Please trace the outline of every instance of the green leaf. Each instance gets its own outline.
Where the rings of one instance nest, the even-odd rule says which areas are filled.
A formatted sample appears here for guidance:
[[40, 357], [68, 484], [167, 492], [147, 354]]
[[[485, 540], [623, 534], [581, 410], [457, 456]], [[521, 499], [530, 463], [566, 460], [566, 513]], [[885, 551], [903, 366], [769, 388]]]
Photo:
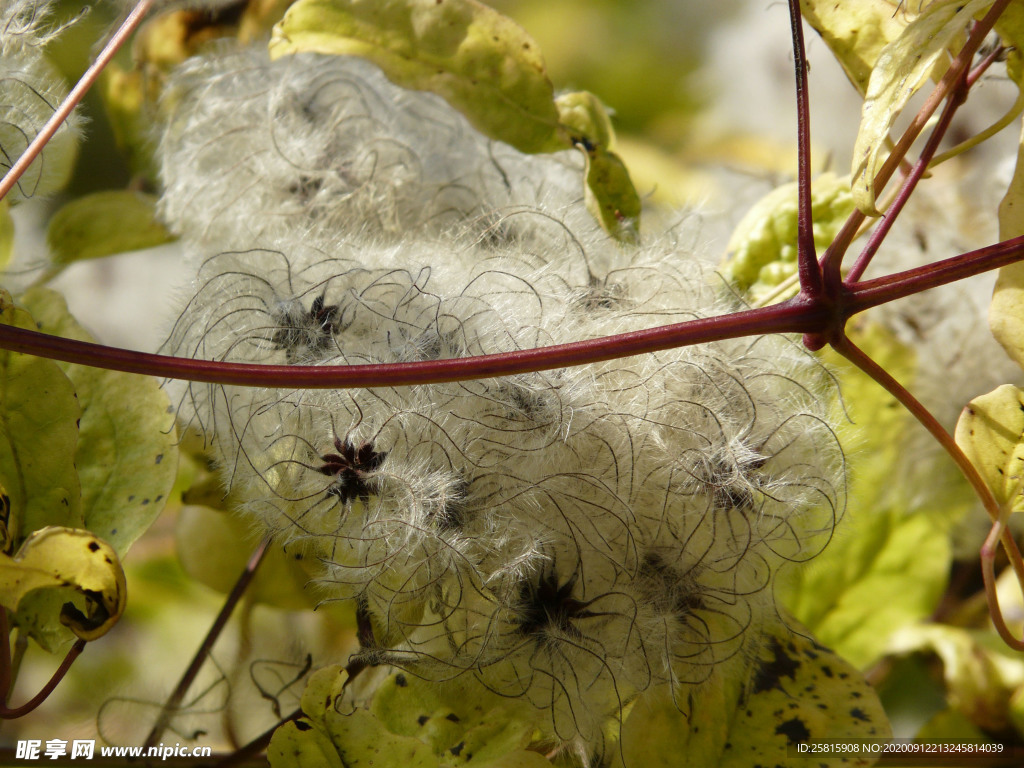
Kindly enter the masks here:
[[14, 230], [14, 224], [10, 214], [9, 205], [6, 199], [0, 200], [0, 274], [5, 270], [10, 262], [13, 252]]
[[346, 768], [331, 739], [319, 729], [313, 726], [307, 720], [301, 719], [295, 722], [289, 722], [276, 729], [267, 748], [267, 760], [272, 768]]
[[[0, 350], [0, 481], [9, 497], [10, 515], [8, 526], [12, 544], [17, 547], [31, 532], [49, 525], [60, 525], [72, 528], [84, 527], [79, 477], [75, 467], [75, 455], [79, 434], [78, 421], [82, 411], [72, 383], [55, 362], [41, 358]], [[37, 325], [28, 312], [15, 307], [9, 294], [0, 288], [0, 323], [36, 331]]]
[[611, 149], [614, 142], [614, 132], [609, 115], [605, 106], [594, 94], [584, 91], [564, 93], [555, 99], [559, 122], [570, 132], [571, 140], [575, 143], [581, 143]]
[[1002, 508], [1012, 507], [1012, 511], [1024, 510], [1024, 499], [1020, 496], [1024, 477], [1024, 392], [1008, 383], [985, 395], [973, 399], [964, 409], [956, 427], [955, 438], [958, 445], [981, 475]]
[[483, 133], [529, 153], [570, 146], [561, 132], [552, 86], [536, 43], [512, 20], [473, 0], [298, 0], [275, 27], [270, 44], [271, 58], [303, 52], [364, 56], [381, 67], [391, 80], [403, 87], [437, 92], [463, 113]]
[[90, 194], [67, 203], [54, 214], [48, 225], [47, 240], [53, 261], [58, 265], [66, 265], [75, 261], [98, 258], [119, 253], [143, 249], [170, 242], [174, 238], [155, 217], [156, 196], [124, 190], [112, 190]]
[[[183, 569], [191, 577], [211, 588], [226, 594], [231, 590], [261, 538], [261, 534], [235, 514], [203, 506], [185, 506], [179, 514], [176, 523], [176, 550]], [[288, 556], [278, 545], [271, 544], [247, 592], [247, 599], [289, 610], [310, 610], [316, 606], [316, 598], [309, 586], [310, 576], [293, 557]]]
[[[826, 739], [885, 739], [891, 732], [875, 692], [849, 664], [813, 640], [799, 627], [789, 628], [779, 620], [768, 626], [747, 655], [739, 654], [717, 667], [705, 684], [692, 690], [677, 704], [663, 686], [644, 694], [636, 703], [623, 726], [621, 752], [612, 759], [615, 767], [675, 768], [683, 754], [687, 764], [709, 768], [748, 768], [757, 764], [782, 768], [807, 768], [807, 756], [789, 755], [789, 747], [804, 741]], [[873, 758], [814, 758], [814, 767], [871, 765]]]
[[618, 240], [634, 244], [638, 241], [640, 216], [642, 204], [623, 162], [618, 156], [599, 147], [585, 151], [586, 162], [586, 203], [590, 211], [608, 233]]
[[[83, 526], [96, 533], [123, 555], [134, 541], [151, 525], [165, 505], [176, 476], [178, 460], [178, 441], [168, 399], [155, 378], [70, 364], [59, 363], [77, 390], [82, 409], [80, 435], [75, 457], [82, 489]], [[43, 332], [84, 341], [92, 341], [91, 336], [71, 316], [62, 297], [54, 291], [39, 288], [28, 291], [22, 298]]]
[[801, 0], [800, 4], [803, 17], [819, 34], [843, 68], [850, 80], [862, 95], [866, 92], [871, 73], [883, 49], [890, 43], [899, 37], [906, 25], [905, 14], [897, 13], [895, 4], [886, 0], [845, 0], [841, 4], [830, 0]]
[[871, 75], [862, 110], [861, 122], [854, 148], [851, 177], [854, 199], [858, 208], [867, 215], [881, 215], [875, 208], [874, 178], [884, 161], [889, 131], [909, 99], [939, 67], [944, 69], [945, 63], [940, 61], [948, 46], [961, 35], [976, 13], [992, 4], [992, 0], [937, 0], [924, 7], [920, 15], [908, 24], [898, 38], [884, 48]]
[[[343, 766], [378, 765], [420, 768], [448, 768], [469, 764], [486, 768], [542, 768], [552, 764], [538, 753], [526, 749], [537, 731], [539, 712], [519, 701], [495, 696], [467, 678], [442, 684], [426, 682], [401, 672], [388, 677], [377, 687], [369, 709], [354, 706], [345, 687], [348, 676], [340, 666], [324, 668], [311, 675], [301, 702], [310, 729], [281, 736], [289, 751], [272, 764], [273, 768], [295, 768], [304, 764], [291, 757], [300, 753], [316, 755], [325, 735], [334, 745]], [[295, 747], [294, 742], [305, 736], [310, 743]]]
[[93, 640], [103, 635], [117, 622], [125, 607], [127, 590], [124, 574], [116, 554], [111, 546], [88, 531], [54, 526], [35, 531], [25, 541], [14, 557], [0, 552], [0, 604], [12, 611], [17, 611], [24, 597], [31, 591], [46, 588], [72, 588], [81, 595], [86, 605], [85, 613], [70, 603], [63, 604], [59, 614], [43, 618], [49, 623], [58, 619], [81, 639]]
[[[792, 183], [777, 188], [766, 195], [753, 206], [736, 227], [729, 241], [726, 258], [719, 271], [755, 302], [761, 301], [784, 281], [797, 273], [797, 183]], [[829, 245], [853, 209], [853, 204], [848, 177], [837, 177], [831, 173], [824, 173], [814, 180], [811, 199], [814, 241], [816, 248], [823, 249]]]

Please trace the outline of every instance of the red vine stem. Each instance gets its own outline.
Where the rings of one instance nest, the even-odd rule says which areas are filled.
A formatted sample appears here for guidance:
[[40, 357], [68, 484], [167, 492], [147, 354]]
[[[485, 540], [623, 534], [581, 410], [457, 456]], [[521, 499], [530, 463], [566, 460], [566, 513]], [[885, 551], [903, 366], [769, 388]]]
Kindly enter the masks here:
[[886, 371], [852, 342], [844, 333], [830, 343], [833, 348], [882, 386], [906, 408], [927, 430], [953, 460], [970, 484], [993, 521], [993, 526], [982, 550], [982, 567], [986, 593], [995, 628], [1007, 645], [1016, 650], [1024, 651], [1024, 641], [1014, 636], [1006, 624], [999, 605], [995, 587], [994, 560], [996, 543], [1001, 541], [1019, 581], [1024, 589], [1024, 560], [1016, 543], [1004, 524], [1007, 513], [996, 500], [987, 484], [953, 438], [918, 400]]
[[253, 552], [203, 641], [175, 689], [164, 704], [158, 717], [143, 746], [147, 749], [156, 745], [173, 718], [177, 713], [184, 698], [210, 653], [230, 617], [255, 575], [256, 571], [263, 559], [271, 538], [266, 536]]
[[11, 656], [9, 640], [10, 629], [6, 609], [0, 608], [0, 702], [0, 719], [15, 719], [27, 715], [43, 703], [62, 680], [74, 662], [85, 648], [86, 641], [80, 639], [76, 641], [50, 679], [33, 698], [19, 707], [9, 708], [7, 704], [12, 685], [11, 672]]
[[798, 221], [797, 244], [798, 275], [802, 295], [816, 299], [822, 293], [823, 285], [814, 245], [810, 169], [810, 128], [807, 66], [803, 33], [803, 23], [798, 0], [789, 0], [789, 7], [794, 56], [796, 83], [798, 145]]
[[119, 28], [115, 31], [97, 57], [16, 162], [0, 182], [0, 201], [6, 196], [75, 108], [128, 38], [136, 29], [151, 9], [154, 0], [139, 0]]
[[689, 345], [767, 333], [799, 333], [815, 331], [830, 324], [827, 308], [798, 298], [788, 303], [579, 342], [496, 354], [452, 359], [390, 364], [342, 366], [295, 366], [228, 363], [150, 354], [61, 338], [10, 326], [0, 326], [0, 348], [105, 369], [210, 383], [307, 389], [352, 388], [413, 385], [485, 378], [592, 363]]

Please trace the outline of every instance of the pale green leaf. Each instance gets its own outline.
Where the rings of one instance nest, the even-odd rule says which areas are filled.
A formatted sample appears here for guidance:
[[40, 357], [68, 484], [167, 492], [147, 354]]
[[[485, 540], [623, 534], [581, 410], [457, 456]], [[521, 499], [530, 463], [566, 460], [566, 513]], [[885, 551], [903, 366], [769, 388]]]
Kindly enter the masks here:
[[[719, 270], [753, 301], [758, 302], [768, 295], [786, 279], [797, 273], [797, 184], [791, 183], [777, 188], [766, 195], [751, 208], [734, 230], [727, 247], [726, 258]], [[853, 204], [848, 177], [838, 177], [831, 173], [825, 173], [813, 180], [811, 198], [814, 242], [817, 249], [823, 249], [829, 245], [853, 209]]]
[[587, 160], [586, 171], [586, 201], [588, 208], [604, 229], [616, 239], [628, 243], [637, 243], [639, 234], [639, 223], [642, 205], [625, 165], [618, 156], [601, 148], [585, 150]]
[[[989, 310], [989, 323], [993, 334], [1011, 358], [1024, 368], [1024, 263], [1016, 263], [1000, 268]], [[999, 238], [1003, 240], [1024, 235], [1024, 133], [1018, 146], [1016, 167], [1008, 189], [999, 206]]]
[[513, 21], [475, 0], [298, 0], [275, 27], [270, 44], [272, 58], [303, 52], [360, 55], [380, 66], [391, 80], [404, 87], [436, 92], [461, 111], [483, 133], [529, 153], [570, 146], [560, 128], [552, 90], [537, 44]]
[[[717, 666], [706, 683], [673, 700], [670, 692], [660, 687], [647, 692], [636, 703], [623, 726], [621, 752], [612, 758], [615, 768], [676, 768], [680, 755], [686, 755], [687, 765], [715, 768], [748, 768], [757, 764], [782, 768], [807, 768], [808, 757], [788, 753], [791, 746], [811, 740], [887, 739], [890, 735], [889, 725], [874, 691], [852, 666], [812, 639], [799, 627], [789, 627], [778, 620], [764, 630], [748, 651]], [[846, 758], [827, 757], [813, 760], [816, 768], [871, 765], [875, 760], [857, 756]]]
[[559, 122], [568, 129], [572, 141], [595, 147], [599, 146], [612, 150], [615, 136], [610, 117], [605, 106], [594, 94], [584, 91], [564, 93], [555, 99]]
[[[76, 365], [59, 363], [76, 388], [82, 409], [79, 443], [74, 454], [82, 489], [83, 526], [96, 533], [123, 555], [134, 541], [151, 525], [165, 505], [175, 480], [178, 461], [178, 441], [167, 395], [155, 378]], [[92, 341], [91, 337], [71, 316], [62, 297], [48, 289], [32, 289], [21, 298], [32, 312], [41, 331], [83, 341]]]
[[285, 723], [275, 731], [267, 749], [267, 760], [272, 768], [346, 768], [339, 754], [328, 736], [305, 720], [301, 719], [297, 721]]
[[71, 629], [81, 639], [92, 640], [102, 636], [117, 622], [125, 607], [127, 591], [124, 574], [116, 554], [109, 545], [88, 531], [53, 526], [40, 529], [27, 538], [14, 557], [0, 553], [0, 604], [12, 611], [17, 611], [24, 597], [31, 591], [46, 588], [73, 588], [84, 600], [87, 609], [84, 613], [72, 604], [65, 603], [59, 613], [45, 619], [49, 622], [58, 621]]
[[47, 240], [53, 261], [59, 265], [157, 246], [175, 239], [156, 218], [155, 211], [156, 198], [151, 195], [125, 190], [112, 190], [93, 193], [67, 203], [54, 214], [48, 225]]
[[855, 204], [867, 215], [879, 215], [875, 208], [874, 178], [884, 161], [889, 130], [909, 99], [932, 75], [948, 47], [964, 30], [976, 14], [991, 4], [993, 0], [970, 0], [963, 2], [952, 0], [936, 0], [923, 8], [921, 14], [909, 23], [897, 39], [884, 48], [871, 75], [862, 110], [861, 122], [854, 148], [851, 174]]
[[[538, 753], [526, 749], [537, 730], [540, 712], [518, 700], [497, 697], [471, 681], [458, 679], [441, 684], [424, 681], [404, 673], [391, 674], [378, 685], [368, 709], [353, 706], [345, 687], [347, 675], [341, 667], [335, 666], [322, 669], [311, 675], [302, 698], [302, 708], [311, 726], [320, 735], [309, 737], [311, 744], [302, 748], [313, 752], [324, 735], [335, 745], [343, 765], [350, 766], [378, 764], [410, 766], [414, 768], [453, 768], [464, 764], [484, 768], [542, 768], [552, 764]], [[274, 768], [296, 768], [300, 762], [274, 762]]]
[[[201, 506], [186, 506], [180, 511], [176, 523], [176, 551], [183, 568], [190, 577], [222, 593], [230, 592], [262, 536], [253, 527], [234, 514]], [[279, 545], [271, 544], [247, 592], [247, 599], [289, 610], [309, 610], [316, 606], [316, 598], [309, 585], [310, 577], [295, 558], [287, 555]]]
[[801, 0], [800, 4], [803, 17], [819, 34], [843, 68], [851, 82], [862, 94], [866, 91], [872, 70], [885, 46], [899, 37], [906, 25], [905, 16], [896, 12], [896, 5], [888, 0], [845, 0], [841, 4], [831, 0]]
[[985, 395], [973, 399], [964, 409], [956, 427], [955, 438], [958, 445], [980, 474], [1002, 508], [1011, 507], [1014, 512], [1024, 509], [1024, 500], [1021, 496], [1022, 483], [1024, 483], [1024, 392], [1008, 383]]
[[[78, 420], [81, 415], [81, 408], [72, 383], [55, 362], [41, 358], [0, 350], [0, 480], [9, 498], [10, 511], [9, 530], [14, 546], [19, 545], [29, 533], [49, 525], [60, 525], [72, 528], [84, 527], [79, 476], [75, 467], [75, 454], [79, 435]], [[15, 307], [9, 294], [0, 289], [0, 323], [36, 331], [36, 324], [27, 311]]]

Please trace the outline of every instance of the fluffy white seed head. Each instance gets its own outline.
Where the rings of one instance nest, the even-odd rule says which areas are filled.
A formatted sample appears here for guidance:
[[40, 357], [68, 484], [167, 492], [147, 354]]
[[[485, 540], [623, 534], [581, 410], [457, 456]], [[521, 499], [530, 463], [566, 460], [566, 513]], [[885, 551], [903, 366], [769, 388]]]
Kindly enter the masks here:
[[[493, 692], [524, 698], [548, 713], [551, 738], [597, 753], [607, 721], [650, 685], [699, 686], [717, 664], [743, 651], [745, 639], [772, 607], [771, 576], [782, 563], [812, 557], [826, 541], [844, 505], [842, 455], [829, 424], [829, 375], [793, 342], [760, 336], [500, 379], [410, 387], [314, 391], [191, 385], [180, 414], [204, 429], [247, 514], [320, 564], [320, 581], [327, 599], [354, 599], [374, 632], [359, 661], [394, 665], [434, 680], [470, 677]], [[735, 308], [691, 252], [685, 230], [627, 248], [606, 239], [587, 218], [565, 158], [527, 158], [474, 134], [461, 117], [434, 97], [397, 90], [367, 63], [331, 58], [270, 65], [250, 56], [252, 71], [225, 107], [218, 77], [245, 70], [234, 55], [189, 65], [189, 95], [182, 100], [163, 145], [168, 188], [162, 208], [197, 254], [197, 285], [167, 344], [177, 354], [232, 362], [328, 365], [398, 362], [510, 352], [715, 315]], [[313, 195], [294, 185], [297, 175], [316, 173]]]

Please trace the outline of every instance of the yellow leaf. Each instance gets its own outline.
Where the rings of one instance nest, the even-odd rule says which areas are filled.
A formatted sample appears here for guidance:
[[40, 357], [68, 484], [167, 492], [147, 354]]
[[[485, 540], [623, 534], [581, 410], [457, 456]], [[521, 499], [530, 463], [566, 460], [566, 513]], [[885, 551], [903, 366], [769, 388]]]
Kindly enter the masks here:
[[553, 89], [536, 43], [512, 20], [474, 0], [298, 0], [275, 27], [270, 44], [271, 58], [305, 52], [362, 56], [378, 65], [393, 82], [402, 86], [437, 93], [462, 112], [483, 133], [529, 153], [571, 146], [559, 125], [559, 115], [553, 99]]
[[1020, 494], [1024, 471], [1024, 392], [1012, 385], [1004, 385], [989, 393], [974, 399], [965, 408], [957, 424], [955, 435], [956, 442], [981, 475], [1002, 508], [1012, 504], [1014, 512], [1024, 508], [1024, 501]]
[[21, 600], [27, 593], [37, 589], [71, 587], [85, 599], [85, 613], [70, 602], [64, 604], [59, 620], [81, 639], [92, 640], [102, 636], [117, 622], [125, 607], [127, 590], [124, 574], [116, 554], [108, 544], [86, 530], [51, 526], [36, 531], [27, 539], [14, 557], [0, 553], [0, 604], [12, 611], [16, 611]]
[[898, 38], [884, 48], [871, 75], [863, 105], [861, 122], [854, 148], [852, 170], [854, 199], [858, 208], [867, 215], [879, 215], [875, 208], [874, 178], [885, 159], [885, 151], [889, 130], [909, 99], [933, 74], [947, 48], [964, 30], [976, 14], [991, 4], [993, 0], [971, 0], [965, 3], [953, 0], [937, 0], [924, 8], [921, 14], [906, 27]]
[[800, 4], [803, 17], [821, 36], [843, 68], [851, 82], [862, 94], [866, 92], [871, 72], [883, 49], [901, 34], [906, 25], [905, 16], [896, 12], [896, 6], [888, 0], [846, 0], [839, 4], [831, 0], [801, 0]]

